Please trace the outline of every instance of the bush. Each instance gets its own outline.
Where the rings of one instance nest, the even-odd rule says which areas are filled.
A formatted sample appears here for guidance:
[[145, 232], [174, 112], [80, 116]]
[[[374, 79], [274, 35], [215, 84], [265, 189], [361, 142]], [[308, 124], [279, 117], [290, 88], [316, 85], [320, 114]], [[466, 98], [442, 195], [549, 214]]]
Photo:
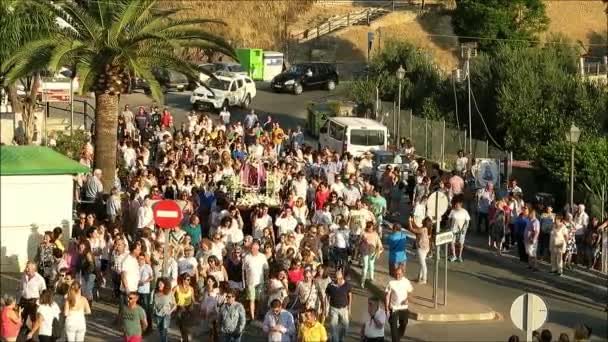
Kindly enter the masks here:
[[82, 130], [74, 130], [73, 135], [70, 135], [63, 132], [57, 132], [56, 145], [53, 149], [67, 156], [72, 159], [76, 160], [80, 160], [80, 153], [85, 144], [91, 140], [91, 137], [89, 132]]

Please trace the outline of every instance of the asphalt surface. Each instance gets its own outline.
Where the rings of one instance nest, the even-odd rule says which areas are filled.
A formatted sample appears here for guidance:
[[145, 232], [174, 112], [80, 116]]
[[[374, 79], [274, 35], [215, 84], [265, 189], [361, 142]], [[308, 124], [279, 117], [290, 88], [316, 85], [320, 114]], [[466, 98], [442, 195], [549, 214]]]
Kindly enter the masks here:
[[[261, 121], [265, 122], [267, 115], [271, 116], [273, 121], [278, 121], [282, 126], [294, 128], [299, 125], [304, 129], [307, 119], [307, 105], [312, 102], [321, 102], [338, 96], [347, 83], [342, 83], [332, 92], [321, 90], [308, 90], [297, 96], [289, 93], [274, 93], [267, 83], [257, 82], [257, 94], [250, 107], [255, 110]], [[166, 94], [165, 104], [158, 104], [159, 108], [167, 107], [171, 112], [177, 126], [185, 121], [188, 113], [193, 109], [190, 100], [191, 90], [182, 92], [172, 91]], [[120, 101], [121, 108], [128, 103], [134, 113], [139, 105], [148, 108], [155, 103], [151, 97], [145, 95], [137, 89], [133, 94], [122, 95]], [[69, 104], [54, 104], [50, 111], [50, 117], [55, 120], [60, 119], [67, 121], [70, 117]], [[74, 105], [76, 126], [81, 126], [84, 122], [83, 118], [84, 106], [81, 101], [75, 101]], [[231, 120], [242, 120], [249, 111], [238, 107], [230, 108]], [[215, 112], [197, 110], [201, 113], [207, 113], [213, 118], [218, 118]], [[94, 105], [94, 99], [82, 97], [80, 99]], [[88, 106], [87, 112], [92, 119], [92, 107]], [[87, 128], [91, 126], [91, 120], [87, 118]]]

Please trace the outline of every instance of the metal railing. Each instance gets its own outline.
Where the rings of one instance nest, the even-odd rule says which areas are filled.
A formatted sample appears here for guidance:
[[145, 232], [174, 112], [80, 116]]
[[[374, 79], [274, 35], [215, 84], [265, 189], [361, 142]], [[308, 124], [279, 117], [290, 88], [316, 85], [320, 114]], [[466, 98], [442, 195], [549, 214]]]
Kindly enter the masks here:
[[363, 23], [369, 25], [372, 20], [387, 12], [387, 10], [382, 8], [367, 8], [334, 18], [330, 18], [325, 22], [315, 26], [310, 27], [299, 33], [291, 34], [290, 38], [299, 43], [303, 43], [330, 33], [342, 28]]
[[[79, 115], [82, 119], [85, 131], [89, 129], [91, 124], [94, 123], [94, 117], [95, 107], [86, 99], [76, 99], [75, 97], [74, 101], [74, 120], [76, 123]], [[69, 103], [67, 103], [67, 106], [61, 106], [50, 102], [47, 106], [47, 111], [46, 115], [50, 117], [51, 113], [50, 110], [66, 112], [69, 116], [71, 112]]]

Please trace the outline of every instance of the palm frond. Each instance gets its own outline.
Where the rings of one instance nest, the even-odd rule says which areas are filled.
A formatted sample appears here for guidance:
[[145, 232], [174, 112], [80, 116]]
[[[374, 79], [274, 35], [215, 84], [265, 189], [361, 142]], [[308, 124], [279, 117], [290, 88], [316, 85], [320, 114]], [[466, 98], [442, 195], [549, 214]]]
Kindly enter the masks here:
[[150, 88], [153, 99], [160, 103], [164, 103], [164, 96], [161, 87], [159, 83], [156, 79], [150, 67], [146, 65], [142, 65], [141, 61], [131, 60], [129, 64], [131, 70], [133, 70], [136, 75], [146, 80]]
[[83, 51], [87, 49], [87, 45], [80, 41], [74, 40], [64, 40], [59, 43], [54, 49], [50, 59], [48, 63], [48, 67], [50, 71], [54, 72], [58, 70], [62, 67], [66, 65], [71, 65], [76, 64], [77, 60], [76, 60], [79, 55], [78, 52]]

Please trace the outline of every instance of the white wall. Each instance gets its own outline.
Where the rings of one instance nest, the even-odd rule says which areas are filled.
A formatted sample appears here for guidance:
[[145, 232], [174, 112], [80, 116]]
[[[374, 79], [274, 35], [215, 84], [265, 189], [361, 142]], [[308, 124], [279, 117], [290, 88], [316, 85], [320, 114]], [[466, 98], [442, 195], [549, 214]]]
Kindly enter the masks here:
[[52, 175], [48, 176], [0, 176], [0, 228], [1, 266], [2, 270], [8, 272], [23, 268], [28, 259], [33, 259], [36, 253], [36, 249], [45, 231], [58, 227], [63, 229], [64, 242], [70, 236], [72, 223], [73, 179], [71, 175]]

